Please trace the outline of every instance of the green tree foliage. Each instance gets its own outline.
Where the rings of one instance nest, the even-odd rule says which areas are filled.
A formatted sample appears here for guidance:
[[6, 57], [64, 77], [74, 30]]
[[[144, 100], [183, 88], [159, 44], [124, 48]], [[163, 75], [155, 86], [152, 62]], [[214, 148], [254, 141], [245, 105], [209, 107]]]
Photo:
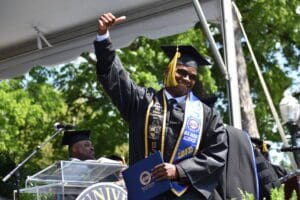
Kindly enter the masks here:
[[[243, 18], [243, 24], [267, 84], [274, 103], [279, 111], [278, 105], [282, 97], [283, 91], [293, 83], [291, 78], [287, 76], [291, 71], [294, 75], [299, 77], [297, 70], [300, 63], [300, 44], [299, 33], [300, 23], [299, 2], [295, 0], [262, 0], [252, 1], [238, 0], [236, 2], [239, 8]], [[273, 134], [274, 121], [259, 82], [250, 56], [245, 47], [246, 58], [248, 61], [248, 77], [250, 81], [251, 90], [255, 106], [255, 111], [260, 134], [266, 136], [270, 139], [275, 140], [279, 140], [279, 134]], [[284, 63], [283, 68], [279, 64]]]
[[44, 141], [49, 134], [53, 131], [52, 122], [56, 119], [62, 118], [64, 114], [66, 106], [63, 99], [59, 93], [60, 92], [55, 91], [53, 87], [47, 84], [42, 84], [33, 82], [27, 82], [21, 79], [14, 79], [9, 81], [2, 81], [0, 85], [0, 99], [1, 97], [0, 106], [1, 113], [0, 120], [1, 125], [0, 131], [1, 135], [0, 148], [1, 151], [8, 151], [15, 155], [16, 162], [20, 162], [23, 157], [38, 144]]
[[[29, 155], [35, 148], [39, 144], [43, 143], [54, 131], [52, 123], [57, 119], [63, 118], [66, 106], [62, 97], [51, 85], [37, 81], [39, 80], [28, 81], [22, 77], [6, 81], [2, 81], [0, 84], [0, 110], [1, 114], [0, 119], [0, 132], [1, 136], [0, 145], [0, 151], [1, 155], [0, 167], [2, 170], [0, 176], [1, 180], [9, 171], [13, 169], [15, 164], [19, 163]], [[32, 158], [20, 171], [22, 183], [27, 175], [29, 175], [50, 164], [56, 157], [51, 143], [45, 147], [45, 149]], [[0, 188], [12, 188], [13, 186], [10, 179], [7, 184], [5, 184]]]

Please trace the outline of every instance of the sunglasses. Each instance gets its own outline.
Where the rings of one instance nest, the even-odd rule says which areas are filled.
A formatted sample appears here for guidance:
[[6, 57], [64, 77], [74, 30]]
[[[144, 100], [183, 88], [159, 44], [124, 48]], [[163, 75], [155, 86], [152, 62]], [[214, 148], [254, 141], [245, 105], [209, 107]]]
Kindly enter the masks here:
[[189, 72], [183, 69], [177, 69], [176, 72], [177, 73], [182, 76], [185, 77], [189, 76], [189, 79], [193, 81], [196, 81], [197, 77], [197, 75], [193, 74], [189, 74]]

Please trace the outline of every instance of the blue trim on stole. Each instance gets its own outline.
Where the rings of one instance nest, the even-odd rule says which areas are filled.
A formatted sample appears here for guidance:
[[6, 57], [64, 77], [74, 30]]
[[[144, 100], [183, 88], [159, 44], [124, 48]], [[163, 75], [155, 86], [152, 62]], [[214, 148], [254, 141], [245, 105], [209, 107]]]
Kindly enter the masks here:
[[[175, 164], [183, 160], [191, 157], [196, 154], [199, 148], [201, 138], [202, 134], [203, 118], [203, 106], [201, 101], [190, 92], [190, 98], [188, 98], [186, 104], [184, 121], [183, 126], [183, 133], [179, 135], [180, 139], [179, 145], [177, 147], [173, 162], [171, 163]], [[186, 190], [187, 186], [182, 185], [175, 181], [172, 181], [172, 190], [177, 196], [181, 196]]]

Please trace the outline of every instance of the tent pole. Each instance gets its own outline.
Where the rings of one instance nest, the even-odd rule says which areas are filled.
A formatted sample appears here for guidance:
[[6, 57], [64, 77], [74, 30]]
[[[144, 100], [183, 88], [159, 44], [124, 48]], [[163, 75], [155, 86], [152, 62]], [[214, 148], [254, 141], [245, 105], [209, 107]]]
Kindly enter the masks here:
[[208, 24], [203, 11], [198, 0], [193, 0], [193, 4], [201, 24], [202, 29], [207, 37], [212, 50], [212, 52], [215, 58], [217, 63], [221, 70], [221, 71], [227, 81], [229, 79], [226, 67], [224, 64], [223, 60], [217, 48], [216, 43], [209, 29]]
[[219, 65], [224, 76], [227, 81], [227, 88], [229, 92], [229, 105], [230, 119], [231, 123], [234, 127], [242, 129], [240, 103], [238, 86], [238, 82], [236, 60], [234, 34], [233, 28], [232, 15], [232, 9], [231, 0], [222, 0], [222, 10], [223, 18], [222, 16], [223, 26], [225, 31], [224, 36], [225, 45], [224, 43], [225, 55], [225, 59], [227, 67], [225, 67], [223, 60], [217, 48], [213, 37], [209, 29], [207, 21], [205, 17], [202, 9], [198, 0], [192, 0], [197, 14], [200, 20], [200, 23], [205, 34], [211, 46], [213, 54], [218, 64]]
[[232, 121], [232, 125], [237, 128], [242, 129], [241, 113], [240, 106], [239, 90], [238, 79], [237, 67], [236, 54], [234, 34], [232, 4], [231, 0], [222, 0], [222, 19], [224, 31], [224, 46], [225, 60], [228, 71], [230, 77], [229, 82], [229, 89], [228, 87], [229, 92], [230, 112]]

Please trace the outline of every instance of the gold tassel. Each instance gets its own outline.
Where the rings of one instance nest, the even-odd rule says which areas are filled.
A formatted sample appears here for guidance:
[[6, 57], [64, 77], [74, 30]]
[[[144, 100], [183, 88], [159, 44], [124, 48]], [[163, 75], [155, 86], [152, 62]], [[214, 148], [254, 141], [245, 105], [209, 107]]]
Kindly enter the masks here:
[[180, 58], [181, 55], [179, 51], [178, 53], [178, 47], [176, 51], [176, 52], [172, 60], [171, 61], [168, 66], [168, 73], [165, 77], [164, 82], [166, 87], [172, 87], [177, 85], [178, 84], [175, 77], [176, 73], [176, 71], [177, 59]]
[[267, 142], [266, 144], [263, 140], [262, 145], [262, 153], [267, 153], [268, 151]]

